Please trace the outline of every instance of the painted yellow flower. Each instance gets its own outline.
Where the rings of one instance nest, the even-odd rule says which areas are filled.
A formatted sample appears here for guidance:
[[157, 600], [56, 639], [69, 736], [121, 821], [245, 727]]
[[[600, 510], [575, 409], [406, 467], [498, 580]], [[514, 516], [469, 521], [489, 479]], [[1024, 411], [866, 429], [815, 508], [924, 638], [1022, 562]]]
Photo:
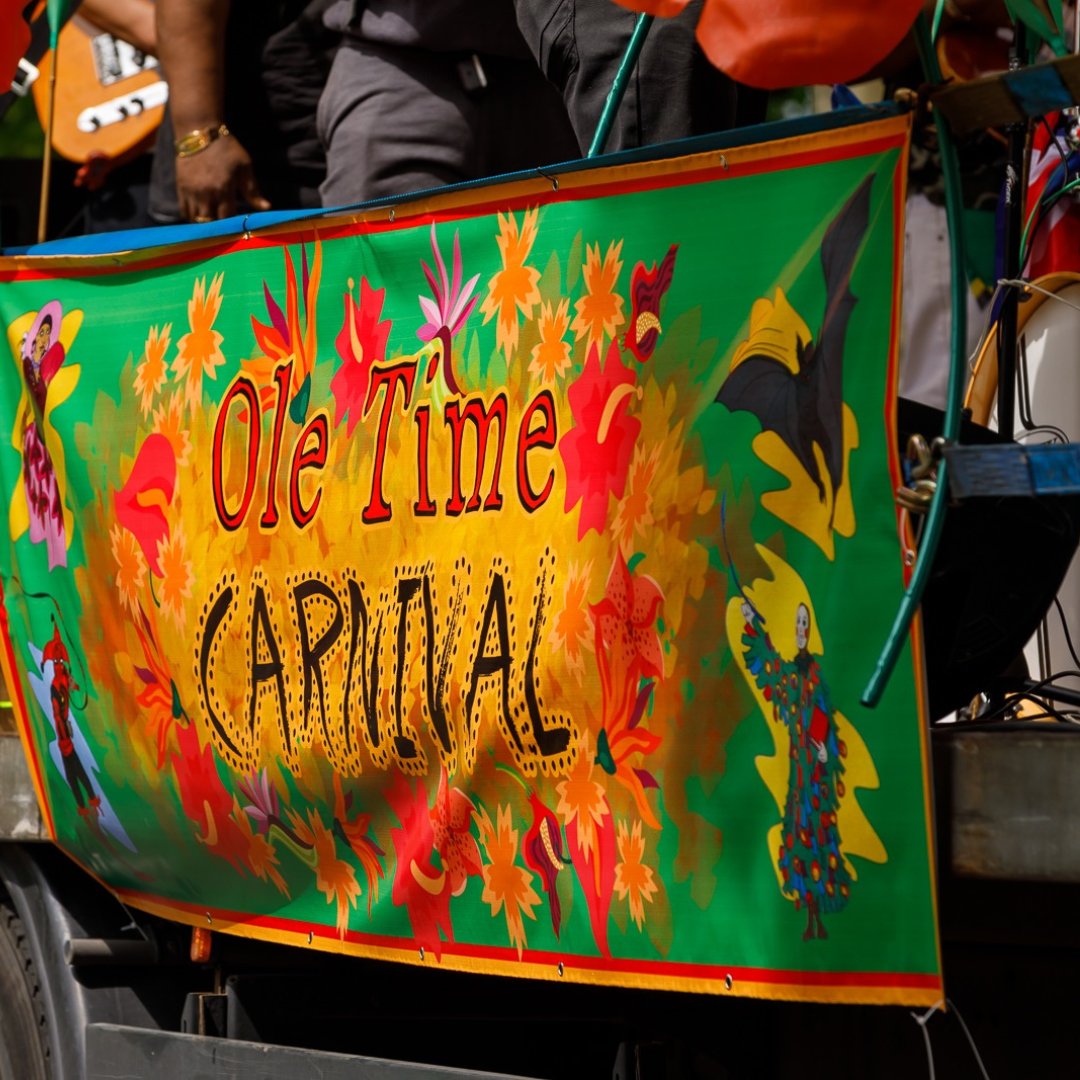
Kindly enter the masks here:
[[183, 407], [183, 399], [180, 393], [174, 393], [153, 412], [153, 431], [164, 436], [171, 444], [176, 460], [177, 468], [186, 466], [190, 458], [192, 446]]
[[208, 293], [206, 287], [206, 276], [195, 280], [192, 296], [188, 303], [188, 315], [190, 330], [179, 339], [173, 365], [175, 379], [185, 381], [185, 400], [190, 404], [196, 404], [201, 400], [204, 375], [216, 380], [216, 369], [225, 362], [220, 346], [223, 340], [222, 334], [212, 328], [220, 310], [222, 299], [220, 290], [224, 274], [220, 273], [213, 277]]
[[540, 272], [526, 263], [537, 235], [538, 208], [525, 212], [520, 228], [514, 214], [498, 215], [499, 231], [497, 242], [502, 260], [502, 267], [489, 281], [489, 293], [481, 307], [485, 324], [497, 313], [496, 334], [496, 346], [502, 349], [508, 361], [518, 342], [519, 332], [518, 310], [526, 319], [531, 318], [534, 305], [540, 302], [538, 284]]
[[553, 650], [563, 649], [568, 668], [579, 681], [584, 673], [584, 650], [593, 651], [593, 626], [588, 607], [587, 593], [592, 574], [593, 565], [591, 560], [581, 567], [571, 562], [568, 569], [562, 609], [556, 614], [548, 641]]
[[135, 537], [126, 529], [116, 523], [110, 531], [111, 550], [117, 564], [115, 581], [122, 605], [133, 613], [137, 610], [138, 596], [144, 586], [146, 578], [146, 561], [139, 544]]
[[604, 337], [614, 338], [616, 328], [625, 322], [623, 311], [623, 298], [614, 291], [623, 264], [620, 258], [622, 243], [610, 242], [602, 263], [600, 256], [600, 245], [586, 245], [586, 262], [582, 268], [587, 293], [574, 304], [576, 313], [572, 326], [578, 341], [587, 336], [589, 348], [595, 343], [602, 343]]
[[635, 535], [645, 535], [646, 529], [654, 523], [652, 486], [659, 462], [660, 452], [659, 446], [646, 450], [640, 443], [635, 446], [634, 454], [629, 471], [625, 494], [618, 504], [612, 526], [612, 534], [618, 545], [625, 550], [633, 550]]
[[162, 575], [160, 590], [160, 601], [162, 609], [172, 618], [177, 625], [182, 627], [185, 621], [184, 600], [191, 597], [194, 578], [191, 561], [187, 559], [186, 542], [182, 526], [178, 522], [170, 532], [157, 543], [157, 553]]
[[141, 362], [137, 365], [134, 388], [139, 395], [142, 414], [146, 417], [150, 412], [154, 397], [161, 389], [167, 378], [168, 366], [164, 358], [170, 343], [172, 324], [168, 323], [161, 329], [156, 325], [150, 326], [145, 344]]
[[603, 818], [609, 814], [604, 785], [592, 779], [595, 759], [586, 731], [582, 737], [576, 767], [555, 787], [560, 799], [555, 810], [561, 817], [565, 827], [576, 819], [579, 846], [588, 858], [596, 850], [597, 826], [603, 825]]
[[619, 821], [617, 828], [617, 849], [621, 861], [616, 865], [614, 887], [620, 899], [628, 899], [630, 914], [640, 932], [645, 919], [644, 903], [651, 903], [657, 889], [652, 868], [642, 863], [645, 847], [641, 821], [635, 821], [630, 831], [624, 821]]
[[511, 807], [500, 805], [497, 810], [497, 826], [493, 826], [486, 810], [481, 809], [477, 818], [480, 830], [480, 839], [488, 860], [482, 869], [484, 885], [482, 900], [490, 905], [493, 918], [504, 908], [511, 944], [517, 948], [519, 958], [527, 944], [522, 915], [535, 920], [534, 908], [540, 904], [540, 898], [531, 885], [533, 875], [523, 867], [516, 864], [519, 832], [512, 828]]
[[564, 338], [569, 328], [569, 299], [563, 298], [555, 309], [548, 301], [543, 303], [537, 323], [541, 341], [533, 347], [529, 369], [530, 373], [537, 375], [542, 383], [552, 383], [564, 374], [569, 367], [571, 346]]

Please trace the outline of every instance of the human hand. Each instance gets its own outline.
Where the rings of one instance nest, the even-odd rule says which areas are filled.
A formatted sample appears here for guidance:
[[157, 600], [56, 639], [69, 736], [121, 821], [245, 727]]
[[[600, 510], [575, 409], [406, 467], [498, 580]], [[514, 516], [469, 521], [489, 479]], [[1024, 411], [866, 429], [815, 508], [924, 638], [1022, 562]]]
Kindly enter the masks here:
[[182, 216], [188, 221], [205, 222], [230, 216], [237, 212], [239, 203], [245, 203], [255, 210], [268, 210], [272, 204], [262, 196], [255, 178], [250, 155], [235, 137], [227, 135], [213, 141], [203, 151], [176, 159], [177, 195]]
[[812, 738], [810, 740], [816, 751], [817, 760], [822, 764], [826, 763], [828, 759], [828, 755], [826, 747], [824, 743]]
[[741, 614], [744, 621], [747, 625], [752, 624], [754, 617], [756, 613], [754, 609], [748, 602], [744, 600], [741, 605]]

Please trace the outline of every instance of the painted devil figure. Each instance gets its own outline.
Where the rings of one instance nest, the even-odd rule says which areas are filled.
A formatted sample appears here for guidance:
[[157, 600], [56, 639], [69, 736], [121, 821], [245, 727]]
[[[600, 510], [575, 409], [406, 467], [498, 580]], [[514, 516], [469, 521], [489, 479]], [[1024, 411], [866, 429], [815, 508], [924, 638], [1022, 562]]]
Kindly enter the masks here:
[[844, 764], [847, 748], [837, 733], [834, 711], [818, 660], [809, 652], [810, 614], [807, 604], [797, 605], [795, 621], [796, 656], [788, 661], [780, 656], [765, 630], [763, 619], [750, 603], [744, 602], [740, 610], [745, 624], [742, 639], [746, 668], [772, 709], [773, 720], [787, 728], [789, 742], [788, 781], [778, 850], [775, 854], [783, 894], [808, 909], [804, 940], [828, 937], [821, 916], [840, 912], [847, 904], [852, 878], [842, 856], [838, 819], [839, 802], [844, 792]]
[[71, 674], [68, 651], [54, 622], [53, 636], [42, 651], [42, 660], [53, 664], [50, 686], [50, 698], [53, 721], [57, 737], [65, 778], [73, 793], [80, 816], [95, 813], [100, 803], [85, 767], [79, 759], [70, 718], [71, 691], [80, 689]]

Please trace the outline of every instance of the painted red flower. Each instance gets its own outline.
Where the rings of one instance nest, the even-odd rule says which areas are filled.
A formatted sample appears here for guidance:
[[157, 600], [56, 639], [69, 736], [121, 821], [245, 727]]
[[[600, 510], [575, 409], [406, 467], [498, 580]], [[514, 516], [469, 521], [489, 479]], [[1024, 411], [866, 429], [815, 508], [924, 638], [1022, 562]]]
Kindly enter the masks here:
[[422, 948], [431, 949], [437, 958], [441, 957], [442, 938], [440, 931], [452, 942], [453, 932], [449, 909], [451, 894], [450, 877], [446, 870], [437, 868], [432, 861], [435, 837], [423, 784], [398, 775], [387, 792], [387, 802], [401, 822], [401, 828], [392, 829], [390, 833], [396, 856], [392, 896], [393, 904], [406, 907], [416, 943]]
[[178, 752], [174, 752], [171, 758], [178, 791], [185, 816], [199, 829], [195, 838], [216, 855], [225, 859], [239, 870], [244, 869], [249, 845], [233, 819], [234, 803], [239, 813], [239, 805], [221, 781], [211, 743], [200, 743], [196, 724], [175, 727]]
[[597, 737], [597, 763], [632, 793], [643, 820], [655, 829], [660, 827], [644, 791], [658, 786], [655, 777], [644, 766], [644, 762], [659, 746], [663, 738], [647, 729], [642, 723], [655, 681], [663, 678], [663, 652], [656, 626], [664, 596], [652, 577], [632, 573], [619, 550], [610, 572], [602, 601], [590, 607], [594, 625], [596, 652], [601, 679], [603, 725]]
[[172, 445], [164, 435], [154, 433], [147, 436], [141, 445], [127, 480], [121, 489], [113, 494], [113, 500], [117, 521], [135, 537], [152, 572], [161, 577], [159, 546], [169, 535], [169, 527], [162, 505], [171, 504], [176, 484], [176, 458]]
[[661, 679], [663, 675], [663, 653], [656, 625], [658, 613], [663, 602], [663, 595], [657, 583], [646, 575], [632, 573], [620, 550], [609, 572], [603, 599], [597, 604], [590, 606], [596, 632], [597, 653], [603, 652], [614, 670], [634, 682], [637, 675]]
[[583, 538], [590, 528], [602, 534], [607, 518], [609, 494], [622, 498], [633, 450], [641, 425], [637, 419], [628, 415], [629, 398], [640, 393], [632, 370], [623, 365], [619, 347], [613, 342], [609, 346], [603, 368], [600, 362], [598, 348], [594, 345], [590, 348], [582, 375], [569, 387], [568, 398], [575, 425], [560, 441], [559, 448], [567, 474], [564, 510], [568, 512], [579, 502], [578, 539]]
[[433, 842], [448, 875], [452, 896], [460, 895], [465, 889], [468, 877], [480, 875], [483, 866], [477, 843], [470, 830], [475, 808], [468, 796], [459, 788], [450, 788], [446, 770], [442, 768], [435, 806], [430, 814], [433, 830]]
[[525, 863], [540, 875], [543, 887], [548, 897], [553, 930], [557, 940], [560, 935], [562, 914], [561, 903], [556, 886], [558, 874], [564, 869], [568, 856], [563, 850], [562, 835], [558, 820], [553, 812], [542, 801], [534, 791], [529, 791], [529, 802], [533, 815], [531, 825], [523, 841], [522, 850]]
[[391, 321], [381, 319], [386, 290], [372, 288], [365, 277], [361, 277], [358, 305], [351, 292], [346, 293], [343, 325], [336, 339], [336, 349], [343, 362], [331, 381], [330, 387], [335, 399], [335, 426], [348, 414], [347, 434], [351, 435], [355, 426], [362, 416], [369, 385], [372, 364], [385, 359], [387, 342], [392, 325]]

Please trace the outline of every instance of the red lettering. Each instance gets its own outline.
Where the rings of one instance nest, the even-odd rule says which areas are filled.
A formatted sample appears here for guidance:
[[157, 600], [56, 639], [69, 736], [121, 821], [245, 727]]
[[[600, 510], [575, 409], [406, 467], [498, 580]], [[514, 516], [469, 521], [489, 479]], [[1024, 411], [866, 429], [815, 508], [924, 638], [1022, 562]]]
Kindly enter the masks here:
[[279, 366], [274, 371], [274, 380], [277, 385], [277, 400], [272, 439], [272, 444], [267, 483], [267, 496], [266, 505], [260, 523], [263, 529], [273, 529], [278, 523], [278, 513], [275, 494], [281, 441], [287, 407], [288, 391], [291, 384], [292, 360]]
[[[298, 438], [294, 451], [290, 475], [290, 511], [293, 522], [302, 530], [314, 519], [321, 501], [322, 486], [317, 487], [309, 505], [304, 507], [300, 491], [300, 472], [310, 468], [324, 468], [327, 460], [329, 438], [328, 417], [323, 411], [312, 418]], [[313, 436], [315, 445], [308, 450], [307, 444]]]
[[[554, 470], [550, 469], [542, 491], [537, 493], [533, 490], [530, 480], [526, 456], [533, 448], [554, 449], [557, 442], [556, 420], [553, 396], [549, 390], [543, 390], [528, 406], [523, 416], [519, 431], [517, 447], [517, 485], [520, 501], [527, 512], [532, 513], [541, 507], [550, 495], [554, 482]], [[532, 419], [538, 412], [542, 417], [542, 426], [531, 431]]]
[[417, 406], [415, 413], [415, 420], [418, 429], [417, 438], [417, 483], [418, 497], [413, 507], [415, 515], [423, 517], [434, 516], [437, 511], [436, 504], [431, 500], [428, 482], [428, 450], [430, 419], [430, 405]]
[[[253, 383], [246, 376], [239, 376], [227, 392], [219, 406], [215, 427], [212, 452], [212, 480], [215, 508], [219, 520], [226, 530], [234, 531], [242, 524], [248, 512], [254, 494], [261, 433], [261, 416], [257, 391]], [[237, 511], [230, 513], [226, 505], [224, 489], [224, 449], [225, 431], [231, 406], [238, 397], [247, 407], [248, 444], [247, 467], [244, 490]]]
[[[451, 429], [452, 437], [451, 460], [452, 470], [451, 495], [446, 504], [446, 512], [452, 516], [459, 516], [463, 511], [470, 512], [480, 509], [480, 493], [485, 469], [489, 430], [493, 419], [499, 419], [499, 430], [491, 487], [483, 505], [485, 511], [502, 509], [502, 496], [498, 489], [506, 430], [508, 408], [505, 394], [500, 393], [486, 410], [480, 398], [469, 399], [462, 410], [458, 401], [448, 403], [444, 410], [444, 421]], [[474, 486], [469, 500], [465, 504], [461, 487], [461, 464], [464, 429], [467, 421], [472, 421], [476, 434], [476, 462]]]
[[392, 513], [391, 506], [383, 497], [382, 480], [392, 408], [398, 385], [403, 387], [403, 410], [407, 410], [410, 404], [416, 374], [417, 360], [388, 367], [372, 367], [368, 397], [364, 411], [365, 415], [369, 412], [380, 388], [387, 387], [380, 416], [372, 475], [372, 488], [369, 502], [362, 512], [362, 520], [368, 524], [390, 520]]

